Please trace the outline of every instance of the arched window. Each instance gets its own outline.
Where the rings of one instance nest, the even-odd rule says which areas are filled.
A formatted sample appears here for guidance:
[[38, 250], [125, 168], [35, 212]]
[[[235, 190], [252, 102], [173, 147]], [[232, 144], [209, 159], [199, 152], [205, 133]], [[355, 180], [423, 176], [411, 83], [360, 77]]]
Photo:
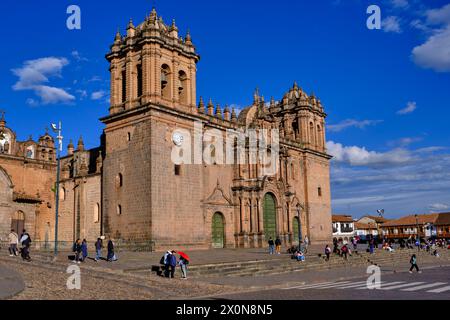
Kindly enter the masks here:
[[142, 70], [142, 66], [143, 65], [139, 64], [136, 66], [137, 78], [137, 97], [141, 97], [143, 93], [143, 83]]
[[94, 206], [94, 223], [98, 223], [100, 220], [100, 204], [98, 203], [97, 202]]
[[59, 194], [59, 199], [60, 201], [64, 201], [66, 198], [66, 191], [64, 187], [60, 187]]
[[315, 144], [315, 139], [314, 126], [313, 122], [310, 122], [310, 142], [313, 147]]
[[163, 64], [161, 68], [161, 96], [167, 99], [171, 99], [171, 72], [169, 67], [167, 64]]
[[121, 173], [119, 173], [116, 177], [115, 181], [116, 187], [117, 188], [121, 188], [123, 185], [123, 177]]
[[178, 92], [179, 102], [182, 103], [187, 103], [187, 76], [185, 72], [183, 71], [179, 71], [178, 78]]
[[316, 142], [317, 140], [317, 145], [318, 147], [322, 147], [322, 129], [320, 125], [317, 125], [317, 137]]
[[119, 205], [117, 205], [117, 215], [121, 215], [122, 213], [122, 207], [119, 203]]
[[126, 93], [126, 72], [124, 69], [121, 74], [122, 81], [121, 86], [121, 102], [123, 103], [125, 102], [127, 98]]
[[296, 140], [300, 139], [300, 128], [298, 119], [295, 119], [292, 124], [292, 128], [294, 133], [294, 139]]

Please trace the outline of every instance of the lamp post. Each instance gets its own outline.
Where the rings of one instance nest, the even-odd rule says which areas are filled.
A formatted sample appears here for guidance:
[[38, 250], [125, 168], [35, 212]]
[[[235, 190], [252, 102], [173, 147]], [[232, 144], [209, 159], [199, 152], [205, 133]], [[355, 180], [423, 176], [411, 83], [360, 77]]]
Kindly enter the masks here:
[[418, 243], [418, 251], [420, 251], [420, 236], [419, 229], [418, 218], [418, 214], [415, 214], [416, 222], [417, 239]]
[[55, 206], [55, 232], [54, 255], [55, 259], [56, 259], [58, 252], [58, 224], [59, 202], [59, 195], [60, 173], [60, 158], [62, 150], [62, 146], [63, 136], [61, 135], [62, 131], [62, 125], [60, 120], [58, 128], [56, 124], [51, 125], [53, 132], [58, 134], [56, 138], [57, 138], [59, 146], [58, 145], [57, 152], [57, 169], [56, 186], [56, 190], [55, 195], [56, 193]]

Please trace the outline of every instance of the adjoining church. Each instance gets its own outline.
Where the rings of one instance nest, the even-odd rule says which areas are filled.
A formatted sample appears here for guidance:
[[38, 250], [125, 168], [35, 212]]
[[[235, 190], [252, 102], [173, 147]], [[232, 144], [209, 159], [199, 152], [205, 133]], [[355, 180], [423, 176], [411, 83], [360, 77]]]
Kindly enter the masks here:
[[[257, 90], [253, 96], [253, 103], [238, 114], [227, 106], [214, 105], [211, 98], [206, 105], [202, 97], [197, 104], [196, 82], [196, 66], [200, 58], [196, 51], [189, 33], [181, 38], [174, 22], [167, 26], [153, 9], [145, 21], [135, 27], [130, 20], [124, 37], [118, 31], [106, 59], [110, 62], [111, 85], [109, 114], [99, 120], [105, 125], [99, 148], [85, 150], [81, 137], [76, 147], [70, 142], [67, 148], [67, 155], [62, 158], [60, 196], [59, 239], [68, 243], [77, 238], [86, 238], [92, 242], [101, 234], [131, 245], [150, 245], [151, 249], [184, 248], [212, 248], [259, 247], [266, 246], [267, 238], [279, 236], [286, 245], [298, 242], [300, 226], [302, 237], [307, 235], [312, 243], [326, 243], [332, 238], [331, 221], [329, 160], [325, 145], [325, 113], [319, 98], [306, 93], [295, 83], [278, 102], [271, 98], [267, 103]], [[54, 140], [46, 133], [36, 142], [15, 143], [13, 134], [1, 122], [0, 129], [10, 136], [8, 152], [0, 154], [0, 181], [3, 185], [0, 202], [0, 231], [3, 235], [10, 227], [18, 224], [25, 225], [37, 240], [47, 245], [54, 238], [54, 194], [51, 190], [56, 176]], [[216, 164], [174, 164], [171, 160], [172, 148], [181, 139], [173, 134], [178, 129], [189, 131], [193, 137], [194, 123], [201, 121], [204, 130], [214, 128], [225, 134], [228, 129], [279, 129], [280, 151], [276, 175], [263, 175], [262, 163]], [[32, 173], [45, 178], [33, 178]]]

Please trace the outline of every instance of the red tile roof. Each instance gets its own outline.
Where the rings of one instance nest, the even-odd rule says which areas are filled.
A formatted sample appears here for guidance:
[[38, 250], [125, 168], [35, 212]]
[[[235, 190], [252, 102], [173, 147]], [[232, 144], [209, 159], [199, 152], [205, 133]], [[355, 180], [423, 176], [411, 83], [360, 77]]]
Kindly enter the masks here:
[[370, 225], [365, 223], [359, 222], [355, 222], [355, 229], [364, 230], [364, 229], [368, 230], [377, 229], [375, 225], [374, 224], [370, 224]]
[[382, 227], [405, 226], [413, 226], [417, 223], [423, 225], [423, 224], [428, 223], [432, 223], [435, 225], [450, 225], [450, 213], [434, 213], [432, 214], [425, 214], [417, 215], [417, 222], [415, 215], [409, 215], [395, 220], [391, 220], [387, 222], [382, 224]]
[[351, 215], [332, 215], [332, 222], [354, 222]]

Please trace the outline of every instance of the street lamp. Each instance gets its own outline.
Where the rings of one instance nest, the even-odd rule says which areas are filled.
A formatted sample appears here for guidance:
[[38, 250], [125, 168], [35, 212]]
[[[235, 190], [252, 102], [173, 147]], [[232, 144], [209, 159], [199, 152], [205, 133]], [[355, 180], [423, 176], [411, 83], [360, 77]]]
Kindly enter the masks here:
[[420, 236], [419, 229], [418, 218], [418, 214], [415, 214], [416, 222], [417, 239], [418, 243], [418, 251], [420, 251]]
[[62, 129], [61, 121], [60, 121], [57, 128], [57, 125], [52, 123], [51, 125], [53, 132], [58, 134], [56, 138], [57, 138], [59, 145], [57, 149], [57, 166], [56, 189], [55, 212], [55, 234], [54, 255], [55, 259], [56, 259], [58, 252], [58, 220], [59, 202], [59, 198], [60, 170], [60, 158], [62, 150], [62, 146], [63, 136], [61, 135]]

